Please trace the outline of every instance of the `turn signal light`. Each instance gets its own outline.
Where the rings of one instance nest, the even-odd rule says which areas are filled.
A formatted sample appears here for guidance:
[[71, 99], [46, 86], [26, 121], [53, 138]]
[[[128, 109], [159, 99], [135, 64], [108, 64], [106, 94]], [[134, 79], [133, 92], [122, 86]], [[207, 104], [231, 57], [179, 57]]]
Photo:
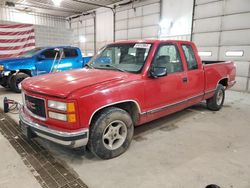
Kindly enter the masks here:
[[75, 112], [75, 107], [74, 103], [67, 103], [67, 112]]
[[74, 114], [68, 114], [68, 122], [72, 123], [76, 122], [76, 115]]

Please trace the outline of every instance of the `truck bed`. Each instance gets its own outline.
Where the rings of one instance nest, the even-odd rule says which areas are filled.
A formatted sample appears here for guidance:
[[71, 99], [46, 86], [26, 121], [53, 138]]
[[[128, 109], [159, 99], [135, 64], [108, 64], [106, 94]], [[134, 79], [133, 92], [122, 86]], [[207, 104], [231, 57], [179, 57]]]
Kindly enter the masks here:
[[222, 63], [226, 61], [202, 61], [203, 64], [213, 64]]
[[228, 79], [226, 80], [229, 88], [230, 86], [231, 88], [231, 84], [233, 84], [235, 80], [235, 66], [233, 62], [231, 61], [202, 61], [205, 75], [205, 90], [206, 92], [215, 90], [216, 89], [218, 82], [223, 79]]

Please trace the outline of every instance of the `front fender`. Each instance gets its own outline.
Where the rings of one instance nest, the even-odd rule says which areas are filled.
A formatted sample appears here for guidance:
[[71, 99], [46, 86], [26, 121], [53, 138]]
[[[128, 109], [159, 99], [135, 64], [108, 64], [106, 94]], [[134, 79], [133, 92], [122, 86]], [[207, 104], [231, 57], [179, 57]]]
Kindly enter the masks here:
[[7, 63], [4, 68], [5, 71], [10, 71], [25, 70], [35, 70], [35, 67], [34, 62], [26, 61], [22, 62], [15, 62]]
[[71, 97], [77, 99], [77, 103], [78, 109], [80, 116], [80, 125], [85, 128], [88, 128], [93, 117], [95, 113], [104, 108], [109, 106], [116, 105], [120, 103], [129, 102], [133, 102], [137, 106], [139, 113], [142, 113], [144, 108], [144, 82], [141, 80], [137, 80], [135, 81], [131, 81], [124, 83], [120, 82], [116, 83], [109, 83], [105, 86], [100, 86], [100, 85], [87, 88], [76, 92]]

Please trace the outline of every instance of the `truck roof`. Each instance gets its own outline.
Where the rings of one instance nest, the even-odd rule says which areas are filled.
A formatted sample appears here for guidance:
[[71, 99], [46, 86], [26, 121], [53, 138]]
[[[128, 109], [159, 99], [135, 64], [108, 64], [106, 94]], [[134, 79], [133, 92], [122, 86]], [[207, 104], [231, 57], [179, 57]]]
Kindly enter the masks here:
[[48, 48], [77, 48], [79, 47], [71, 46], [41, 46], [37, 48], [45, 48], [43, 49]]
[[185, 42], [192, 43], [191, 41], [183, 40], [174, 40], [158, 39], [149, 39], [145, 40], [126, 40], [118, 41], [110, 44], [119, 44], [134, 43], [152, 43], [167, 42]]

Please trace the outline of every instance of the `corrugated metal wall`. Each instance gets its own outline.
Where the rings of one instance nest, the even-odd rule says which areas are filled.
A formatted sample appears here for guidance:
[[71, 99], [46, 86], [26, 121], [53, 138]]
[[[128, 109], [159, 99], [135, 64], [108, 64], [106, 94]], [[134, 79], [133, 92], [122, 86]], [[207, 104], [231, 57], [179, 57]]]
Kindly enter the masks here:
[[83, 55], [90, 56], [88, 55], [92, 56], [95, 52], [95, 15], [90, 15], [86, 16], [83, 16], [79, 18], [75, 19], [71, 22], [71, 27], [73, 30], [73, 41], [74, 39], [73, 45], [76, 46], [80, 47], [80, 48], [82, 51]]
[[[85, 54], [91, 54], [105, 45], [114, 41], [127, 40], [155, 39], [159, 38], [170, 39], [175, 39], [190, 40], [191, 33], [193, 0], [145, 0], [141, 1], [136, 1], [132, 4], [118, 6], [115, 11], [115, 22], [114, 19], [114, 13], [109, 8], [99, 8], [94, 11], [93, 15], [82, 16], [78, 18], [71, 20], [71, 27], [74, 31], [74, 44], [80, 46], [82, 50]], [[165, 32], [165, 23], [161, 24], [161, 20], [172, 20], [171, 28]], [[88, 20], [88, 24], [84, 23]]]
[[113, 42], [114, 38], [114, 18], [113, 11], [110, 9], [104, 8], [100, 8], [96, 10], [96, 49], [99, 49], [109, 43]]
[[193, 26], [193, 41], [198, 45], [199, 51], [203, 52], [206, 56], [201, 59], [212, 60], [235, 60], [237, 67], [237, 83], [233, 89], [243, 91], [250, 91], [250, 0], [196, 0], [196, 2]]
[[167, 39], [186, 40], [190, 40], [191, 36], [192, 17], [193, 9], [193, 5], [194, 1], [192, 0], [162, 0], [161, 11], [160, 31], [159, 36], [162, 39]]
[[22, 12], [12, 8], [2, 7], [0, 5], [0, 20], [3, 21], [13, 22], [26, 23], [34, 24], [38, 25], [42, 25], [52, 27], [58, 27], [63, 28], [67, 27], [67, 24], [64, 18], [63, 17], [53, 16], [47, 14], [35, 13], [31, 12], [31, 13]]
[[68, 45], [72, 45], [73, 43], [73, 31], [69, 29], [68, 29], [67, 25], [68, 25], [65, 19], [61, 17], [51, 16], [46, 14], [30, 13], [21, 12], [11, 8], [0, 7], [0, 24], [26, 23], [34, 24], [35, 26], [35, 36], [36, 46], [47, 46]]
[[158, 38], [159, 29], [160, 15], [160, 1], [156, 0], [152, 0], [154, 1], [146, 1], [142, 3], [135, 4], [134, 7], [130, 7], [132, 6], [123, 7], [117, 10], [116, 17], [115, 22], [116, 20], [115, 27], [115, 37], [116, 41], [121, 40], [141, 39]]

